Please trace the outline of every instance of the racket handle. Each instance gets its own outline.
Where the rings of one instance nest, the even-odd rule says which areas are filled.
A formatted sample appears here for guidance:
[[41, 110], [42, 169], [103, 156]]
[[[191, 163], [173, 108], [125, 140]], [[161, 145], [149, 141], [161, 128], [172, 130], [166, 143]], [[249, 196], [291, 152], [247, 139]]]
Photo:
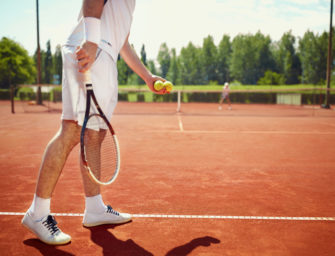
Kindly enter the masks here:
[[91, 75], [91, 74], [90, 70], [89, 70], [85, 72], [84, 75], [84, 80], [85, 84], [92, 84]]

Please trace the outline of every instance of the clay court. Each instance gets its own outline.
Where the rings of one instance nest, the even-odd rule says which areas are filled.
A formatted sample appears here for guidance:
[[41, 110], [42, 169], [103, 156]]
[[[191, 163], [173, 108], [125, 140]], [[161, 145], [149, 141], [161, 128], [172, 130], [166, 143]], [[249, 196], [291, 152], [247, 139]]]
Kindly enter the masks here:
[[61, 229], [72, 236], [72, 242], [64, 246], [48, 246], [37, 240], [33, 234], [21, 226], [21, 218], [31, 203], [40, 162], [45, 146], [58, 129], [60, 122], [60, 111], [47, 112], [43, 107], [31, 106], [32, 111], [25, 111], [17, 104], [15, 114], [10, 114], [10, 103], [3, 100], [0, 104], [0, 230], [0, 255], [189, 255], [272, 255], [317, 256], [335, 255], [335, 110], [321, 109], [317, 106], [243, 105], [233, 105], [233, 110], [219, 111], [216, 104], [183, 104], [181, 113], [176, 114], [176, 103], [119, 103], [112, 121], [119, 138], [122, 161], [121, 172], [115, 183], [103, 189], [103, 196], [115, 209], [133, 214], [133, 222], [119, 226], [109, 225], [85, 229], [81, 224], [84, 207], [84, 198], [78, 162], [79, 152], [78, 146], [70, 155], [55, 191], [51, 206]]

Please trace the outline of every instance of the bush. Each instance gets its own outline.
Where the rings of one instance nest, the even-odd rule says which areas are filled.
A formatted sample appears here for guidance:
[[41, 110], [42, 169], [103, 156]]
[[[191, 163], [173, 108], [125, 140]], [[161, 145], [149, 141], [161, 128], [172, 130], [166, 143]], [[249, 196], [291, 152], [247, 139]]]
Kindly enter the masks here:
[[260, 78], [257, 83], [259, 85], [278, 85], [285, 84], [285, 80], [284, 76], [275, 72], [268, 70], [267, 72], [266, 70], [264, 77]]
[[20, 100], [36, 100], [36, 95], [34, 91], [31, 87], [22, 87], [18, 89], [17, 96]]
[[231, 82], [230, 85], [235, 86], [239, 86], [243, 85], [240, 81], [236, 80], [235, 80]]
[[50, 93], [50, 100], [53, 102], [61, 102], [62, 100], [62, 88], [60, 87], [56, 87], [52, 89]]
[[10, 100], [10, 90], [8, 89], [0, 89], [0, 100]]

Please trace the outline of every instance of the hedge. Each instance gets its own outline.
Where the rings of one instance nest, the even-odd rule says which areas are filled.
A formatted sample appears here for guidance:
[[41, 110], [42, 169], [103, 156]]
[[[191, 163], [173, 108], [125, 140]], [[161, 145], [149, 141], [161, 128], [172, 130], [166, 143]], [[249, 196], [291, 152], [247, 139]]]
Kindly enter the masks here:
[[[177, 102], [177, 93], [174, 93], [162, 95], [157, 95], [150, 92], [118, 92], [119, 101], [138, 102]], [[232, 103], [253, 103], [276, 104], [276, 93], [265, 93], [259, 92], [253, 93], [247, 92], [249, 93], [230, 93], [230, 99]], [[217, 103], [220, 101], [221, 93], [201, 92], [187, 92], [182, 94], [182, 102], [208, 102]], [[301, 98], [302, 104], [320, 104], [324, 102], [325, 97], [324, 93], [317, 92], [314, 94], [301, 92]], [[31, 87], [22, 87], [16, 90], [16, 98], [23, 100], [36, 100], [36, 94]], [[50, 100], [54, 102], [61, 102], [62, 98], [62, 91], [61, 87], [55, 87], [48, 93], [42, 93], [43, 100]], [[0, 89], [0, 100], [10, 100], [10, 89]], [[330, 104], [335, 104], [335, 94], [330, 94], [330, 99], [329, 97]]]
[[8, 89], [0, 89], [0, 100], [10, 100], [10, 90]]

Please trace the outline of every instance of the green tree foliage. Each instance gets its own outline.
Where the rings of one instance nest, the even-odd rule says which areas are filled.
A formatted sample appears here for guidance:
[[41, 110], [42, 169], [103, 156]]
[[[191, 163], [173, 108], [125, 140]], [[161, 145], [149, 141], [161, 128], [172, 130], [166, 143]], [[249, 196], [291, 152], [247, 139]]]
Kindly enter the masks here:
[[217, 68], [218, 76], [218, 82], [219, 84], [223, 84], [228, 81], [230, 80], [229, 65], [232, 51], [231, 46], [230, 37], [226, 35], [224, 35], [218, 46]]
[[232, 54], [230, 64], [230, 71], [233, 77], [244, 84], [256, 84], [260, 77], [264, 76], [265, 71], [268, 69], [272, 70], [274, 68], [275, 64], [273, 56], [271, 49], [271, 40], [269, 36], [265, 36], [259, 32], [254, 35], [249, 34], [247, 35], [239, 35], [234, 38], [232, 44]]
[[283, 84], [285, 83], [285, 79], [283, 75], [277, 73], [270, 70], [268, 70], [267, 72], [266, 70], [264, 77], [260, 78], [257, 83], [259, 85], [278, 85]]
[[167, 74], [170, 66], [171, 58], [170, 53], [168, 47], [166, 43], [164, 43], [160, 46], [158, 55], [157, 60], [160, 65], [160, 74], [162, 77], [166, 77]]
[[148, 63], [148, 68], [152, 74], [157, 74], [157, 71], [155, 63], [153, 60], [149, 60]]
[[15, 85], [23, 83], [28, 83], [33, 81], [36, 71], [33, 64], [33, 60], [29, 57], [28, 53], [21, 45], [14, 41], [8, 38], [3, 37], [0, 42], [0, 88], [8, 88], [12, 85]]
[[51, 84], [53, 81], [53, 59], [51, 49], [50, 39], [49, 41], [48, 39], [47, 44], [47, 50], [44, 57], [44, 80], [43, 82], [47, 84]]
[[206, 84], [212, 81], [217, 81], [218, 79], [218, 70], [217, 72], [218, 64], [217, 66], [218, 52], [216, 45], [215, 47], [213, 36], [209, 36], [203, 40], [203, 44], [202, 46], [200, 60], [202, 65], [198, 68], [203, 68], [202, 72], [203, 74], [204, 83]]
[[[272, 42], [269, 36], [266, 36], [259, 32], [255, 34], [240, 34], [232, 38], [225, 34], [216, 46], [212, 36], [207, 36], [200, 47], [189, 42], [187, 46], [182, 48], [178, 56], [175, 49], [169, 49], [166, 43], [161, 44], [156, 60], [148, 60], [144, 44], [142, 45], [140, 55], [141, 60], [153, 74], [159, 75], [170, 80], [175, 84], [183, 84], [187, 85], [196, 84], [223, 84], [227, 81], [237, 81], [243, 84], [276, 84], [281, 83], [292, 84], [301, 83], [324, 84], [326, 79], [328, 44], [329, 33], [325, 32], [318, 34], [308, 31], [298, 41], [290, 31], [284, 34], [278, 42]], [[10, 84], [16, 84], [36, 82], [36, 52], [32, 58], [28, 56], [27, 51], [14, 41], [5, 37], [0, 40], [0, 88], [8, 88]], [[54, 55], [52, 55], [50, 41], [47, 41], [46, 50], [41, 49], [41, 83], [53, 83], [62, 79], [62, 61], [61, 46], [57, 46]], [[122, 58], [118, 58], [117, 64], [119, 84], [143, 84], [142, 80], [129, 68]], [[335, 37], [333, 37], [333, 61], [335, 56]], [[60, 78], [55, 80], [54, 76]]]
[[144, 44], [143, 43], [141, 50], [141, 60], [144, 65], [147, 66], [147, 60], [145, 48]]
[[230, 65], [230, 71], [232, 75], [235, 79], [244, 83], [248, 83], [249, 80], [254, 81], [257, 79], [254, 77], [255, 69], [256, 54], [252, 46], [252, 35], [238, 35], [233, 39], [232, 44], [232, 53]]
[[313, 32], [307, 31], [299, 42], [299, 55], [301, 63], [302, 69], [301, 83], [309, 83], [316, 84], [322, 79], [324, 79], [319, 72], [319, 66], [323, 66], [325, 64], [321, 63], [323, 59], [320, 55], [320, 49], [319, 45], [318, 38]]
[[202, 75], [202, 68], [200, 59], [201, 57], [201, 49], [196, 47], [191, 43], [193, 42], [189, 42], [188, 46], [186, 48], [182, 47], [181, 52], [179, 57], [180, 69], [181, 83], [186, 85], [197, 84], [204, 84], [204, 79]]
[[[41, 72], [41, 79], [40, 83], [45, 83], [45, 60], [46, 52], [42, 49], [40, 49]], [[37, 50], [36, 50], [33, 57], [35, 65], [36, 65], [36, 70], [37, 68]], [[35, 83], [37, 83], [37, 77], [35, 77]]]
[[118, 83], [124, 85], [128, 84], [128, 78], [131, 74], [131, 70], [130, 69], [123, 59], [123, 58], [120, 57], [120, 54], [117, 62], [118, 76]]
[[[328, 33], [324, 32], [318, 37], [317, 42], [317, 47], [318, 53], [317, 53], [320, 58], [319, 62], [319, 66], [316, 67], [317, 71], [319, 75], [319, 79], [318, 83], [323, 84], [326, 82], [327, 65], [328, 47], [328, 42], [329, 38]], [[333, 55], [332, 55], [333, 57], [335, 56]]]
[[275, 52], [277, 66], [279, 73], [283, 74], [284, 78], [285, 78], [286, 84], [295, 84], [299, 83], [299, 76], [301, 72], [301, 66], [300, 61], [295, 49], [295, 38], [290, 31], [282, 36], [278, 44], [278, 49], [276, 53]]
[[171, 51], [171, 60], [169, 70], [167, 74], [166, 78], [174, 84], [180, 84], [180, 76], [179, 72], [180, 68], [179, 61], [176, 54], [176, 50], [173, 48]]
[[58, 84], [60, 84], [62, 80], [62, 56], [61, 47], [62, 46], [58, 45], [56, 47], [55, 53], [53, 57], [53, 71], [54, 75], [58, 78]]

